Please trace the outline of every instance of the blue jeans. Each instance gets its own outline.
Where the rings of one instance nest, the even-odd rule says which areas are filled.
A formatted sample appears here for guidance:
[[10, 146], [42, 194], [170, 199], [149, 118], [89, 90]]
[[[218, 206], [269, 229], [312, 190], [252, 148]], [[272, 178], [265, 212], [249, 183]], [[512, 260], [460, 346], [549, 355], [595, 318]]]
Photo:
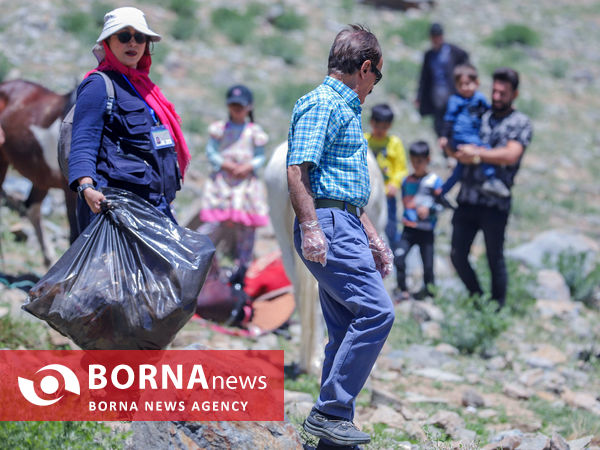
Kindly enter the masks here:
[[294, 238], [295, 248], [309, 270], [318, 281], [320, 302], [329, 337], [323, 364], [320, 394], [315, 406], [322, 412], [349, 420], [353, 420], [355, 400], [367, 379], [392, 326], [394, 318], [393, 304], [385, 288], [380, 274], [376, 269], [365, 232], [359, 219], [348, 212], [333, 208], [321, 208], [316, 210], [318, 219], [329, 246], [326, 266], [302, 258], [300, 229], [296, 218], [294, 225]]

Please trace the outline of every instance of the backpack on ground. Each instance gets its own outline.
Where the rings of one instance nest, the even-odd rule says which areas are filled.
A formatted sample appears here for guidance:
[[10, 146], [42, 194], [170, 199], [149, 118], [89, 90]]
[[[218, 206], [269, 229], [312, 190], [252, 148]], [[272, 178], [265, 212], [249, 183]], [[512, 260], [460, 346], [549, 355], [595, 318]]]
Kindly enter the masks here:
[[[71, 144], [73, 120], [76, 104], [75, 102], [62, 121], [59, 132], [58, 147], [58, 162], [62, 173], [66, 180], [69, 181], [69, 156], [71, 149]], [[112, 81], [104, 72], [96, 71], [89, 76], [97, 74], [102, 77], [105, 83], [107, 95], [107, 100], [105, 113], [105, 117], [111, 118], [114, 104], [115, 94], [114, 87]]]

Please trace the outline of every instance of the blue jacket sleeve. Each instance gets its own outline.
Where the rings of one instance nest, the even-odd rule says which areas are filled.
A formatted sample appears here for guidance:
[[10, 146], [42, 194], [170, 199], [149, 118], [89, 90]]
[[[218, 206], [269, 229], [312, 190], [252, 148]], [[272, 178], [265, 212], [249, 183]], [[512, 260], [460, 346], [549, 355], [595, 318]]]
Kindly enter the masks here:
[[101, 143], [107, 99], [106, 86], [102, 78], [98, 76], [91, 75], [81, 83], [78, 89], [77, 99], [73, 122], [71, 150], [69, 154], [69, 185], [74, 191], [78, 185], [77, 180], [82, 177], [89, 176], [97, 183], [96, 172], [97, 156]]
[[264, 146], [256, 146], [254, 150], [254, 156], [251, 162], [253, 169], [255, 173], [264, 165], [265, 159], [265, 151]]
[[453, 95], [449, 99], [447, 105], [446, 111], [444, 117], [444, 121], [455, 123], [459, 111], [460, 99], [457, 95]]
[[216, 138], [211, 137], [208, 142], [206, 148], [207, 159], [208, 159], [212, 167], [213, 171], [217, 171], [220, 169], [223, 162], [223, 158], [219, 152], [219, 142]]

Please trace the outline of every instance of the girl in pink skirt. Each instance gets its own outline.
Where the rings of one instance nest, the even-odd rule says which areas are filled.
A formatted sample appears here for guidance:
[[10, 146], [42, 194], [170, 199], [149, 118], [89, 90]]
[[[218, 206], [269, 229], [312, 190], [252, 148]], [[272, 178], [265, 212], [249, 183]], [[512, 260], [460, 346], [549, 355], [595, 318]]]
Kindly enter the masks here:
[[265, 161], [264, 147], [268, 141], [268, 137], [261, 127], [253, 122], [253, 97], [251, 91], [244, 85], [235, 85], [228, 90], [226, 100], [229, 113], [229, 121], [215, 121], [209, 128], [210, 139], [206, 149], [213, 171], [206, 183], [202, 196], [200, 218], [203, 223], [198, 231], [208, 235], [216, 246], [226, 246], [223, 252], [230, 255], [235, 268], [244, 271], [251, 262], [256, 228], [267, 224], [269, 219], [264, 186], [255, 174]]

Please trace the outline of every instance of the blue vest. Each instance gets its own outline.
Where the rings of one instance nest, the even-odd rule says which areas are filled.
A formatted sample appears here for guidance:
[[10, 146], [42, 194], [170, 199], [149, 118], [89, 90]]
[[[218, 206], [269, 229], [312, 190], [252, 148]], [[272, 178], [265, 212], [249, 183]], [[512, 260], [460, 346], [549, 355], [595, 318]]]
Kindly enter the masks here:
[[116, 187], [133, 192], [156, 206], [164, 206], [174, 200], [176, 192], [181, 188], [181, 176], [174, 147], [154, 150], [150, 138], [150, 130], [155, 124], [146, 104], [135, 92], [124, 77], [119, 72], [107, 72], [115, 87], [115, 104], [113, 111], [112, 120], [106, 120], [102, 137], [102, 144], [98, 152], [97, 167], [98, 185]]

